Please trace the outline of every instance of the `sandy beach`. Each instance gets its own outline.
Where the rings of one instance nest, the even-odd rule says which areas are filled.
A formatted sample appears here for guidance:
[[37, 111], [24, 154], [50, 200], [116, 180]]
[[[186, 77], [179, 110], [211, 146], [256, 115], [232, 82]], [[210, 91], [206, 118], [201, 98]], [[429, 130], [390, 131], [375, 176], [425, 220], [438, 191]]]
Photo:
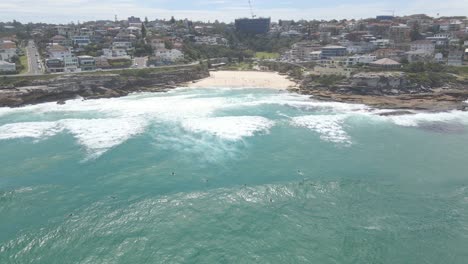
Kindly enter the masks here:
[[211, 76], [196, 82], [188, 84], [188, 87], [193, 87], [197, 88], [204, 87], [206, 88], [211, 87], [223, 87], [246, 88], [262, 88], [285, 89], [296, 86], [296, 83], [286, 78], [287, 77], [274, 72], [243, 71], [214, 71], [210, 72]]

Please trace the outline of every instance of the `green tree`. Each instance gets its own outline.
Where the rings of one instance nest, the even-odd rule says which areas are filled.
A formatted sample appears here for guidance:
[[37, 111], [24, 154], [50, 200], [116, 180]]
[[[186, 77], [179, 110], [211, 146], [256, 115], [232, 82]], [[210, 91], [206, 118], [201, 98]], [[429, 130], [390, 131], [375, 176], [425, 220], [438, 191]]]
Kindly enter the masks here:
[[142, 24], [141, 28], [141, 32], [143, 40], [145, 37], [146, 39], [147, 33], [147, 32], [145, 24]]
[[420, 32], [420, 28], [419, 23], [415, 23], [412, 28], [410, 32], [410, 37], [412, 41], [418, 40], [422, 39], [422, 36]]
[[173, 43], [171, 41], [167, 40], [164, 42], [164, 44], [166, 49], [173, 49], [174, 47]]

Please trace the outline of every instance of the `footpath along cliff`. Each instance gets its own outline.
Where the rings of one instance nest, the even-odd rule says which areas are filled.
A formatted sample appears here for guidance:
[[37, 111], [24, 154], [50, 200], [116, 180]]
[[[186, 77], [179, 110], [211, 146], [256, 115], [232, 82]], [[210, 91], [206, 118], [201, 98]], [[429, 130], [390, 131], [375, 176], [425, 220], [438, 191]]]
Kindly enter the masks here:
[[64, 103], [66, 100], [81, 97], [88, 99], [118, 97], [127, 95], [133, 92], [162, 92], [174, 88], [180, 84], [205, 78], [209, 76], [208, 68], [198, 65], [192, 65], [169, 68], [154, 68], [135, 70], [120, 70], [105, 72], [96, 72], [69, 74], [53, 75], [23, 76], [16, 76], [0, 77], [0, 107], [17, 107], [29, 104], [34, 104], [46, 102], [53, 102]]

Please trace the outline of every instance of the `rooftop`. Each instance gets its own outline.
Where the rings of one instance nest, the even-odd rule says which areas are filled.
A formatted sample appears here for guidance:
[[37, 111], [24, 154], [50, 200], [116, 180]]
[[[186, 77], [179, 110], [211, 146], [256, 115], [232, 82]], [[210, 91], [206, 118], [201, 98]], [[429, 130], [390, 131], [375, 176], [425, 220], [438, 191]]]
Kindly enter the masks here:
[[0, 59], [0, 65], [11, 65], [9, 66], [14, 65], [16, 65], [14, 63], [10, 63], [5, 61], [1, 61]]
[[384, 59], [381, 59], [371, 63], [371, 64], [378, 65], [401, 65], [400, 63], [391, 59], [387, 58], [382, 58]]
[[328, 45], [330, 46], [326, 46], [321, 49], [346, 49], [346, 47], [335, 45]]

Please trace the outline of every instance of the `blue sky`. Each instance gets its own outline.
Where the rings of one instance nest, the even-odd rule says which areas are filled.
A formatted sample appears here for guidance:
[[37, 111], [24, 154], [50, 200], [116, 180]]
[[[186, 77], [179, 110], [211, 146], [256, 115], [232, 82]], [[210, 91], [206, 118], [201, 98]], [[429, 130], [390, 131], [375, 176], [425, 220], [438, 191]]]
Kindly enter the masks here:
[[[8, 0], [0, 0], [0, 21], [10, 21], [14, 19], [23, 22], [39, 22], [64, 23], [100, 19], [113, 19], [115, 14], [122, 19], [132, 15], [143, 17], [147, 16], [151, 20], [158, 18], [169, 18], [173, 15], [177, 18], [188, 18], [193, 20], [212, 21], [216, 19], [221, 21], [230, 22], [239, 17], [246, 17], [250, 15], [248, 0], [152, 0], [148, 1], [138, 0]], [[360, 0], [277, 0], [252, 0], [255, 15], [269, 17], [274, 20], [283, 19], [323, 19], [362, 18], [373, 17], [378, 14], [391, 14], [393, 9], [397, 15], [404, 15], [418, 13], [424, 13], [434, 16], [438, 13], [442, 15], [468, 15], [468, 0], [385, 0], [380, 1]]]

